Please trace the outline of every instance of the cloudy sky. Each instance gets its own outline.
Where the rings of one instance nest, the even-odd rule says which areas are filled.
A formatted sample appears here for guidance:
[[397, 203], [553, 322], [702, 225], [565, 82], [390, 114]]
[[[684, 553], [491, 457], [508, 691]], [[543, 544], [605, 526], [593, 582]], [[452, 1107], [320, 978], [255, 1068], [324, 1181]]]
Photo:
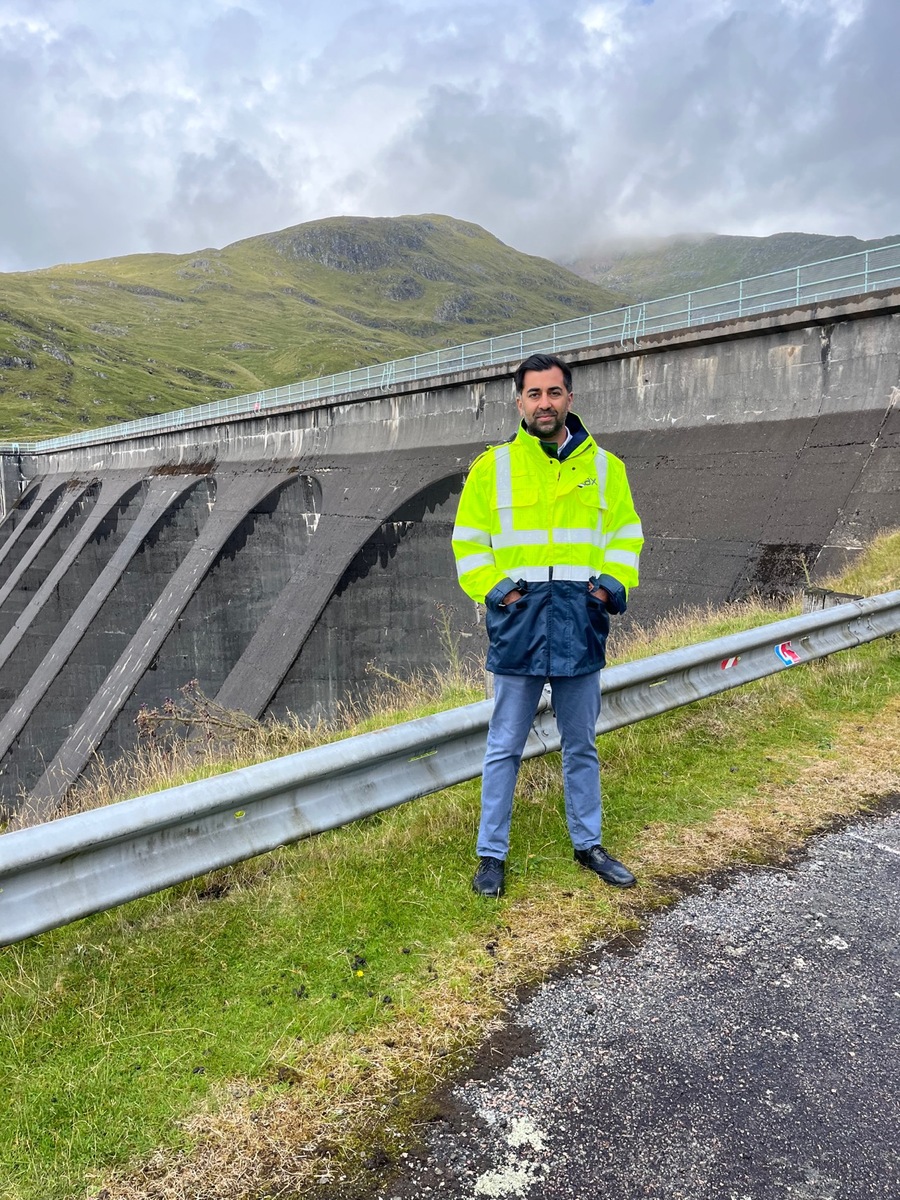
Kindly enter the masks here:
[[19, 270], [148, 250], [186, 252], [329, 215], [441, 212], [477, 222], [521, 250], [558, 257], [614, 235], [709, 231], [760, 235], [786, 230], [878, 237], [900, 233], [900, 73], [896, 68], [900, 15], [899, 0], [152, 0], [0, 0], [0, 270]]

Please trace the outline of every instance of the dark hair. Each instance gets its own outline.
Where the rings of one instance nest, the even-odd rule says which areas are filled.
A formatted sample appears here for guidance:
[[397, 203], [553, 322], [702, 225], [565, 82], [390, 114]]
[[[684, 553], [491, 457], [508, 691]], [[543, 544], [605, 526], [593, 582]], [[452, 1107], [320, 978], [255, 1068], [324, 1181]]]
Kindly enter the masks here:
[[534, 354], [522, 362], [515, 371], [514, 380], [516, 395], [520, 395], [523, 389], [525, 373], [531, 371], [543, 372], [557, 366], [562, 371], [567, 392], [572, 392], [572, 375], [570, 367], [556, 355], [544, 354]]

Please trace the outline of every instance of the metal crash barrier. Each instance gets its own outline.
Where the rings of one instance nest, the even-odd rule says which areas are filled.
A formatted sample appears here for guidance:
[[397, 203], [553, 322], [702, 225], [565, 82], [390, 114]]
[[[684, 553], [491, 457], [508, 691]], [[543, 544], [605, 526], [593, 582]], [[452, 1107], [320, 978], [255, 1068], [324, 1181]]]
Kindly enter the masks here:
[[[0, 945], [6, 945], [187, 880], [479, 776], [493, 701], [484, 701], [231, 772], [0, 836]], [[604, 733], [749, 682], [900, 631], [900, 590], [609, 668], [602, 673], [603, 709], [597, 730]], [[525, 758], [559, 749], [559, 735], [545, 694], [526, 747]]]

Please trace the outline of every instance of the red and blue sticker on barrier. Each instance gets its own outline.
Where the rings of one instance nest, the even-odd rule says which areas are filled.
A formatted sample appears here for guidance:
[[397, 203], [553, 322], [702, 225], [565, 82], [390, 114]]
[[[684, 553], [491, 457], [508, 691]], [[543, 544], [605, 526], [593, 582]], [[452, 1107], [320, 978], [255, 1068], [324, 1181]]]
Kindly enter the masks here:
[[[801, 655], [793, 647], [790, 641], [785, 641], [775, 646], [774, 651], [776, 655], [784, 665], [789, 666], [796, 665], [802, 661]], [[737, 666], [741, 660], [739, 656], [734, 656], [721, 660], [719, 669], [728, 670]]]
[[801, 656], [792, 646], [790, 641], [786, 641], [775, 646], [774, 651], [777, 657], [787, 666], [791, 666], [801, 662]]

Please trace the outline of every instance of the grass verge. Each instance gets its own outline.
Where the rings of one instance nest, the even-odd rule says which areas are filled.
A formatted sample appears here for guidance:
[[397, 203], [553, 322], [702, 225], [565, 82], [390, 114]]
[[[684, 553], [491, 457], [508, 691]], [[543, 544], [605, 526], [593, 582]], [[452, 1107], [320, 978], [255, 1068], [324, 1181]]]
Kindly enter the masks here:
[[[507, 898], [487, 904], [469, 891], [479, 791], [474, 782], [0, 951], [0, 1085], [7, 1100], [0, 1150], [0, 1195], [6, 1200], [51, 1200], [88, 1193], [109, 1200], [157, 1197], [209, 1200], [355, 1186], [368, 1175], [367, 1162], [390, 1160], [420, 1114], [429, 1089], [450, 1075], [498, 1021], [513, 990], [537, 979], [592, 938], [624, 931], [673, 895], [682, 877], [733, 864], [773, 860], [830, 822], [900, 788], [900, 661], [895, 638], [868, 645], [603, 737], [605, 843], [638, 871], [642, 887], [620, 895], [572, 866], [555, 755], [525, 765], [517, 802]], [[880, 539], [840, 589], [871, 593], [899, 586], [900, 534]], [[685, 643], [783, 614], [746, 610], [685, 627]], [[640, 645], [640, 654], [665, 647], [677, 633], [660, 630], [661, 645]]]

